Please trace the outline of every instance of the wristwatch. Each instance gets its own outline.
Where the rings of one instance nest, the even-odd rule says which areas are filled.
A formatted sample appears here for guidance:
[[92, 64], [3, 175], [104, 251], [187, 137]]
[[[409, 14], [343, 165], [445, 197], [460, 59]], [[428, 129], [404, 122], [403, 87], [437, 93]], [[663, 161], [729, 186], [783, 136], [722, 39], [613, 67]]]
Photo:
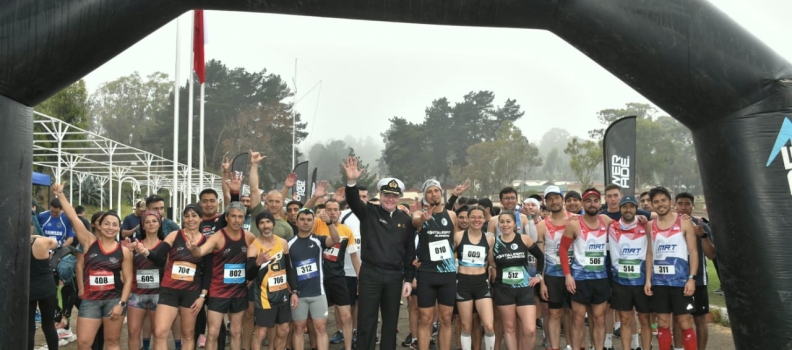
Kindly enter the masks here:
[[126, 306], [127, 308], [127, 302], [125, 301], [119, 301], [118, 305], [119, 305], [125, 308]]
[[199, 298], [204, 298], [205, 299], [206, 298], [206, 294], [199, 294]]
[[540, 273], [536, 273], [535, 277], [540, 278], [538, 279], [543, 280], [543, 275]]
[[690, 280], [695, 280], [693, 281], [697, 280], [697, 276], [695, 275], [689, 275], [688, 278]]
[[291, 293], [291, 294], [296, 295], [299, 297], [300, 295], [300, 291], [298, 290], [293, 290]]

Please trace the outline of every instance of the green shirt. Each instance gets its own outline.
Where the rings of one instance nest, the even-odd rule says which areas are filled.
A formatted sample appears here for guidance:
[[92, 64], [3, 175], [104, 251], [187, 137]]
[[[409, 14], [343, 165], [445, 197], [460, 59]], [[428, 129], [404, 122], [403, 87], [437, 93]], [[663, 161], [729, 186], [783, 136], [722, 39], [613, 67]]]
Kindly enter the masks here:
[[[287, 221], [283, 219], [276, 219], [274, 224], [273, 233], [277, 236], [282, 238], [288, 240], [294, 236], [293, 230]], [[260, 203], [250, 211], [252, 218], [256, 218], [257, 214], [267, 209]], [[251, 231], [257, 238], [261, 234], [256, 223], [251, 223]]]

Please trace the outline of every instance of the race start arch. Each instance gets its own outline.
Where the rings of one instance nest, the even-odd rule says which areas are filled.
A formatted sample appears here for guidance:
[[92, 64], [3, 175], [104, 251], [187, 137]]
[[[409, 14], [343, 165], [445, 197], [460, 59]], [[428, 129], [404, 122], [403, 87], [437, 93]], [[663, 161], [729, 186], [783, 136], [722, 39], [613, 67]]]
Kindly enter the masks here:
[[28, 272], [30, 182], [32, 154], [32, 111], [31, 107], [77, 80], [182, 13], [195, 8], [259, 12], [426, 24], [543, 29], [555, 33], [687, 126], [693, 134], [709, 211], [717, 237], [715, 243], [735, 342], [737, 349], [792, 349], [792, 238], [792, 154], [789, 142], [792, 137], [792, 123], [787, 118], [792, 112], [792, 65], [705, 0], [162, 0], [10, 0], [0, 3], [0, 149], [0, 223], [0, 281], [0, 315], [17, 315], [13, 317], [0, 317], [0, 349], [24, 349], [26, 329]]

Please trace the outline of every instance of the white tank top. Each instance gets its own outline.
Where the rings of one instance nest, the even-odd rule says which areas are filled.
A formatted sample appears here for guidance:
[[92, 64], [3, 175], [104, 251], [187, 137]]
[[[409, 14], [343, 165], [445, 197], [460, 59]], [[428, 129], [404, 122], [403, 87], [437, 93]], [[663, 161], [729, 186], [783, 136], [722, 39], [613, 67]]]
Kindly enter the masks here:
[[572, 246], [574, 253], [574, 260], [571, 266], [571, 274], [575, 280], [584, 280], [603, 279], [608, 277], [605, 267], [605, 261], [607, 246], [607, 228], [602, 217], [597, 215], [599, 226], [593, 229], [588, 227], [584, 221], [584, 215], [578, 218], [580, 224], [581, 230], [579, 237], [573, 242]]
[[653, 260], [653, 265], [652, 284], [661, 286], [684, 287], [690, 273], [688, 258], [688, 249], [684, 233], [681, 226], [681, 217], [677, 215], [676, 221], [667, 229], [662, 230], [657, 227], [657, 220], [652, 220]]
[[[545, 274], [551, 276], [563, 277], [564, 276], [562, 268], [560, 264], [559, 250], [561, 238], [562, 238], [566, 225], [558, 226], [554, 226], [549, 217], [544, 219], [546, 228], [545, 245]], [[571, 261], [572, 259], [572, 251], [570, 250], [569, 255]]]
[[621, 220], [617, 221], [613, 221], [609, 228], [609, 247], [611, 258], [611, 264], [613, 280], [621, 285], [632, 286], [640, 286], [644, 285], [646, 280], [645, 263], [648, 246], [647, 245], [648, 238], [646, 234], [646, 224], [642, 225], [636, 221], [631, 224], [625, 224]]

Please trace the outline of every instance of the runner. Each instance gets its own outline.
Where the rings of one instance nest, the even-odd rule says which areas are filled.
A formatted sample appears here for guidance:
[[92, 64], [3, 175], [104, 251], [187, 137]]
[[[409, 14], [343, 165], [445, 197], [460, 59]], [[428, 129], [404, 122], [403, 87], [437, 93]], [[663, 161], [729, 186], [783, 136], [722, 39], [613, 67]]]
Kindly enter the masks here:
[[[540, 270], [544, 269], [544, 253], [528, 235], [516, 235], [516, 216], [513, 211], [505, 210], [499, 215], [498, 230], [502, 233], [497, 237], [493, 251], [493, 260], [497, 267], [494, 271], [494, 302], [498, 309], [504, 329], [504, 339], [508, 350], [518, 350], [518, 344], [523, 348], [531, 349], [535, 347], [536, 323], [536, 312], [534, 292], [534, 286], [542, 281], [542, 273], [535, 273], [532, 277], [529, 272], [528, 259], [529, 253], [537, 259]], [[518, 343], [518, 335], [523, 338]], [[521, 328], [518, 333], [517, 326]]]
[[[711, 230], [708, 224], [704, 222], [699, 218], [693, 217], [694, 203], [694, 196], [686, 192], [676, 194], [675, 199], [676, 204], [675, 208], [678, 215], [688, 215], [692, 220], [696, 236], [697, 250], [700, 261], [696, 274], [696, 290], [693, 296], [695, 303], [695, 310], [691, 313], [695, 322], [698, 345], [697, 346], [699, 350], [706, 350], [708, 339], [708, 327], [706, 316], [709, 312], [709, 301], [707, 283], [708, 285], [707, 258], [714, 261], [716, 254], [715, 248], [711, 240]], [[683, 346], [681, 329], [677, 321], [674, 324], [674, 341], [676, 349]]]
[[356, 244], [354, 235], [351, 229], [345, 225], [339, 223], [341, 211], [338, 203], [334, 198], [325, 203], [325, 212], [329, 219], [329, 224], [321, 220], [315, 220], [314, 233], [319, 236], [329, 236], [329, 226], [334, 226], [339, 235], [340, 241], [323, 252], [323, 260], [324, 284], [326, 291], [327, 302], [329, 306], [336, 306], [337, 327], [339, 327], [346, 350], [352, 350], [352, 336], [343, 338], [343, 334], [352, 335], [353, 325], [350, 307], [351, 301], [350, 293], [344, 269], [344, 261], [348, 259], [352, 261], [353, 269], [357, 276], [360, 266], [360, 261], [357, 254], [358, 248]]
[[[644, 224], [639, 223], [636, 217], [638, 203], [633, 196], [623, 196], [620, 202], [622, 218], [618, 221], [613, 221], [608, 230], [610, 255], [612, 260], [611, 268], [613, 277], [612, 294], [610, 301], [611, 307], [619, 313], [622, 329], [632, 329], [632, 323], [634, 316], [634, 310], [638, 312], [641, 326], [641, 342], [643, 346], [636, 349], [650, 349], [652, 336], [650, 319], [651, 305], [650, 299], [644, 291], [647, 285], [647, 260], [651, 261], [652, 257], [650, 247], [651, 228]], [[630, 337], [625, 336], [621, 337], [623, 349], [633, 348]]]
[[[128, 331], [128, 343], [129, 349], [138, 349], [149, 350], [152, 325], [150, 321], [155, 319], [155, 313], [159, 295], [159, 287], [163, 274], [163, 265], [157, 265], [144, 255], [134, 252], [134, 274], [135, 278], [130, 297], [127, 321]], [[161, 244], [163, 237], [161, 218], [158, 212], [146, 211], [141, 215], [142, 223], [142, 229], [137, 238], [140, 243], [148, 249], [154, 249]], [[141, 332], [147, 315], [149, 319], [149, 331], [143, 335], [141, 348]]]
[[[564, 195], [557, 186], [548, 186], [544, 192], [545, 201], [550, 212], [537, 226], [538, 237], [544, 237], [545, 255], [545, 273], [540, 288], [542, 301], [548, 305], [548, 315], [542, 324], [546, 326], [545, 331], [549, 338], [550, 348], [555, 350], [560, 349], [561, 323], [565, 312], [570, 306], [569, 294], [565, 287], [564, 274], [560, 263], [559, 249], [565, 228], [569, 220], [569, 215], [564, 208]], [[570, 339], [571, 335], [569, 322], [565, 322], [565, 328], [567, 332], [566, 340], [567, 344], [571, 344]]]
[[286, 206], [287, 222], [291, 227], [295, 236], [297, 233], [296, 219], [297, 213], [303, 206], [303, 202], [293, 200], [288, 202]]
[[564, 201], [565, 203], [565, 207], [566, 211], [571, 213], [583, 215], [582, 203], [582, 199], [580, 194], [576, 191], [568, 191], [565, 195]]
[[[272, 213], [276, 219], [274, 230], [274, 234], [279, 237], [289, 240], [294, 236], [294, 231], [289, 224], [283, 217], [283, 212], [284, 196], [280, 191], [272, 190], [266, 194], [266, 209]], [[249, 175], [249, 183], [251, 194], [251, 215], [254, 216], [265, 209], [259, 189], [259, 185], [258, 164], [266, 158], [258, 152], [253, 152], [251, 149], [250, 154], [251, 169]]]
[[361, 257], [363, 261], [359, 283], [359, 337], [358, 346], [362, 349], [374, 349], [376, 345], [377, 312], [381, 309], [382, 317], [381, 350], [392, 350], [396, 348], [396, 332], [401, 296], [407, 297], [411, 294], [414, 271], [412, 264], [415, 255], [414, 232], [409, 215], [397, 210], [398, 201], [403, 193], [404, 183], [394, 178], [381, 179], [377, 184], [381, 201], [365, 203], [361, 201], [359, 192], [355, 185], [364, 170], [358, 168], [358, 160], [353, 157], [348, 157], [343, 165], [348, 181], [345, 191], [345, 196], [350, 208], [360, 221], [361, 233]]
[[645, 210], [643, 211], [651, 212], [652, 210], [652, 206], [651, 202], [649, 198], [649, 193], [648, 191], [644, 191], [639, 195], [640, 203], [640, 209]]
[[[328, 350], [329, 341], [326, 329], [328, 309], [323, 282], [324, 269], [323, 265], [322, 252], [340, 242], [339, 234], [334, 225], [329, 225], [329, 236], [318, 236], [312, 233], [314, 226], [314, 214], [312, 210], [304, 208], [297, 214], [298, 235], [288, 241], [288, 248], [291, 261], [290, 269], [298, 276], [296, 284], [299, 303], [292, 313], [295, 330], [301, 330], [306, 327], [309, 311], [317, 336], [317, 344], [318, 350]], [[293, 349], [304, 349], [304, 336], [302, 332], [295, 331], [292, 338]], [[318, 219], [323, 220], [326, 224], [330, 224], [330, 217], [324, 212]]]
[[[59, 247], [65, 245], [72, 245], [75, 235], [71, 221], [62, 215], [63, 211], [59, 198], [55, 198], [50, 201], [50, 210], [39, 213], [37, 219], [43, 231], [43, 236], [56, 239]], [[81, 221], [77, 221], [82, 225]]]
[[456, 301], [461, 327], [461, 344], [462, 350], [472, 350], [471, 333], [477, 331], [472, 327], [474, 308], [485, 331], [485, 350], [493, 350], [495, 345], [494, 320], [492, 298], [488, 277], [487, 268], [495, 265], [492, 250], [495, 245], [495, 238], [481, 231], [484, 224], [484, 208], [477, 206], [469, 209], [465, 206], [459, 209], [470, 215], [470, 227], [456, 232], [454, 236], [454, 245], [459, 264], [459, 269], [457, 274]]
[[[517, 191], [511, 187], [505, 187], [500, 191], [499, 195], [501, 206], [501, 210], [506, 210], [508, 211], [517, 212], [518, 196]], [[528, 223], [527, 216], [524, 214], [515, 215], [516, 219], [516, 233], [521, 234], [527, 233], [524, 229]], [[493, 216], [488, 220], [487, 231], [501, 235], [501, 232], [497, 231], [498, 227], [498, 216]], [[492, 206], [491, 201], [482, 199], [479, 203], [489, 201], [489, 209]], [[482, 205], [482, 206], [486, 207], [488, 206]]]
[[193, 203], [185, 207], [182, 213], [183, 230], [171, 232], [165, 238], [154, 250], [150, 250], [143, 244], [136, 242], [134, 247], [137, 253], [144, 255], [157, 264], [164, 264], [164, 274], [160, 285], [158, 302], [153, 323], [155, 328], [154, 333], [154, 350], [168, 350], [167, 339], [175, 319], [179, 315], [181, 323], [181, 334], [184, 350], [195, 350], [196, 337], [195, 328], [197, 315], [203, 308], [210, 281], [211, 271], [211, 256], [200, 258], [193, 257], [188, 249], [187, 242], [195, 242], [199, 245], [205, 244], [207, 239], [200, 231], [200, 227], [202, 215], [201, 208]]
[[275, 219], [271, 212], [265, 210], [258, 213], [255, 219], [256, 225], [261, 234], [249, 247], [247, 265], [247, 278], [253, 280], [249, 293], [250, 308], [254, 308], [256, 327], [255, 338], [250, 344], [252, 350], [260, 350], [262, 341], [267, 337], [268, 329], [275, 328], [275, 334], [270, 343], [271, 348], [278, 349], [284, 349], [289, 332], [289, 326], [292, 320], [292, 311], [299, 305], [299, 298], [295, 291], [296, 275], [294, 270], [290, 268], [291, 264], [287, 241], [274, 235], [273, 231]]
[[467, 205], [463, 205], [456, 210], [455, 213], [457, 217], [457, 224], [459, 230], [466, 230], [470, 228], [469, 215], [469, 208]]
[[422, 186], [424, 197], [428, 207], [425, 211], [414, 213], [412, 221], [413, 227], [419, 231], [419, 250], [418, 259], [420, 263], [417, 274], [418, 304], [420, 310], [419, 323], [419, 349], [428, 350], [432, 331], [432, 321], [437, 303], [440, 325], [439, 342], [441, 350], [447, 350], [451, 348], [452, 334], [452, 319], [456, 293], [456, 269], [453, 248], [453, 236], [456, 225], [456, 215], [452, 212], [445, 209], [442, 204], [443, 195], [442, 188], [439, 182], [435, 180], [426, 180]]
[[[591, 306], [590, 323], [593, 319], [593, 345], [595, 349], [605, 348], [605, 314], [608, 306], [607, 302], [611, 295], [611, 288], [605, 266], [605, 261], [607, 246], [607, 228], [611, 221], [608, 217], [599, 215], [601, 193], [592, 187], [584, 191], [583, 196], [584, 214], [576, 220], [571, 220], [566, 226], [559, 250], [560, 261], [565, 277], [567, 289], [571, 295], [573, 317], [572, 336], [572, 349], [579, 349], [582, 345], [583, 337], [585, 333], [584, 322], [587, 307]], [[573, 256], [570, 260], [568, 249], [572, 246]]]
[[58, 350], [58, 335], [56, 331], [54, 318], [58, 302], [56, 293], [57, 289], [52, 276], [52, 269], [50, 265], [50, 251], [58, 247], [58, 242], [54, 238], [32, 235], [31, 240], [30, 271], [28, 314], [28, 332], [27, 337], [28, 341], [27, 350], [33, 350], [35, 343], [36, 324], [35, 319], [36, 309], [41, 310], [41, 327], [47, 343], [48, 350]]
[[85, 288], [78, 316], [77, 333], [78, 349], [83, 350], [90, 349], [100, 326], [104, 325], [105, 347], [111, 350], [121, 349], [120, 338], [128, 299], [132, 288], [133, 272], [133, 259], [131, 251], [115, 240], [121, 229], [121, 219], [113, 212], [104, 213], [100, 220], [101, 229], [99, 237], [95, 236], [83, 226], [76, 213], [63, 192], [63, 185], [54, 183], [51, 190], [59, 199], [65, 213], [74, 227], [77, 239], [86, 248], [84, 260], [83, 284]]
[[247, 247], [256, 237], [248, 231], [241, 229], [245, 219], [245, 207], [239, 202], [231, 202], [226, 210], [225, 215], [228, 226], [207, 239], [206, 243], [199, 246], [192, 240], [187, 240], [187, 247], [196, 259], [211, 254], [212, 266], [210, 278], [211, 279], [207, 301], [208, 313], [208, 330], [206, 348], [212, 350], [217, 349], [217, 343], [226, 339], [217, 339], [225, 314], [229, 315], [231, 336], [230, 343], [232, 350], [241, 350], [242, 323], [243, 313], [247, 308], [247, 290], [245, 274], [247, 257]]
[[650, 196], [654, 212], [658, 215], [657, 219], [652, 220], [652, 261], [653, 269], [646, 269], [651, 272], [651, 288], [647, 288], [647, 295], [651, 296], [653, 310], [658, 316], [658, 340], [660, 349], [669, 349], [672, 345], [670, 328], [672, 312], [682, 329], [684, 350], [695, 350], [697, 346], [697, 338], [693, 328], [693, 318], [690, 314], [695, 311], [694, 300], [696, 275], [691, 273], [698, 268], [699, 259], [696, 243], [695, 229], [691, 220], [682, 220], [681, 215], [671, 212], [672, 198], [668, 190], [662, 187], [656, 187], [650, 190]]

